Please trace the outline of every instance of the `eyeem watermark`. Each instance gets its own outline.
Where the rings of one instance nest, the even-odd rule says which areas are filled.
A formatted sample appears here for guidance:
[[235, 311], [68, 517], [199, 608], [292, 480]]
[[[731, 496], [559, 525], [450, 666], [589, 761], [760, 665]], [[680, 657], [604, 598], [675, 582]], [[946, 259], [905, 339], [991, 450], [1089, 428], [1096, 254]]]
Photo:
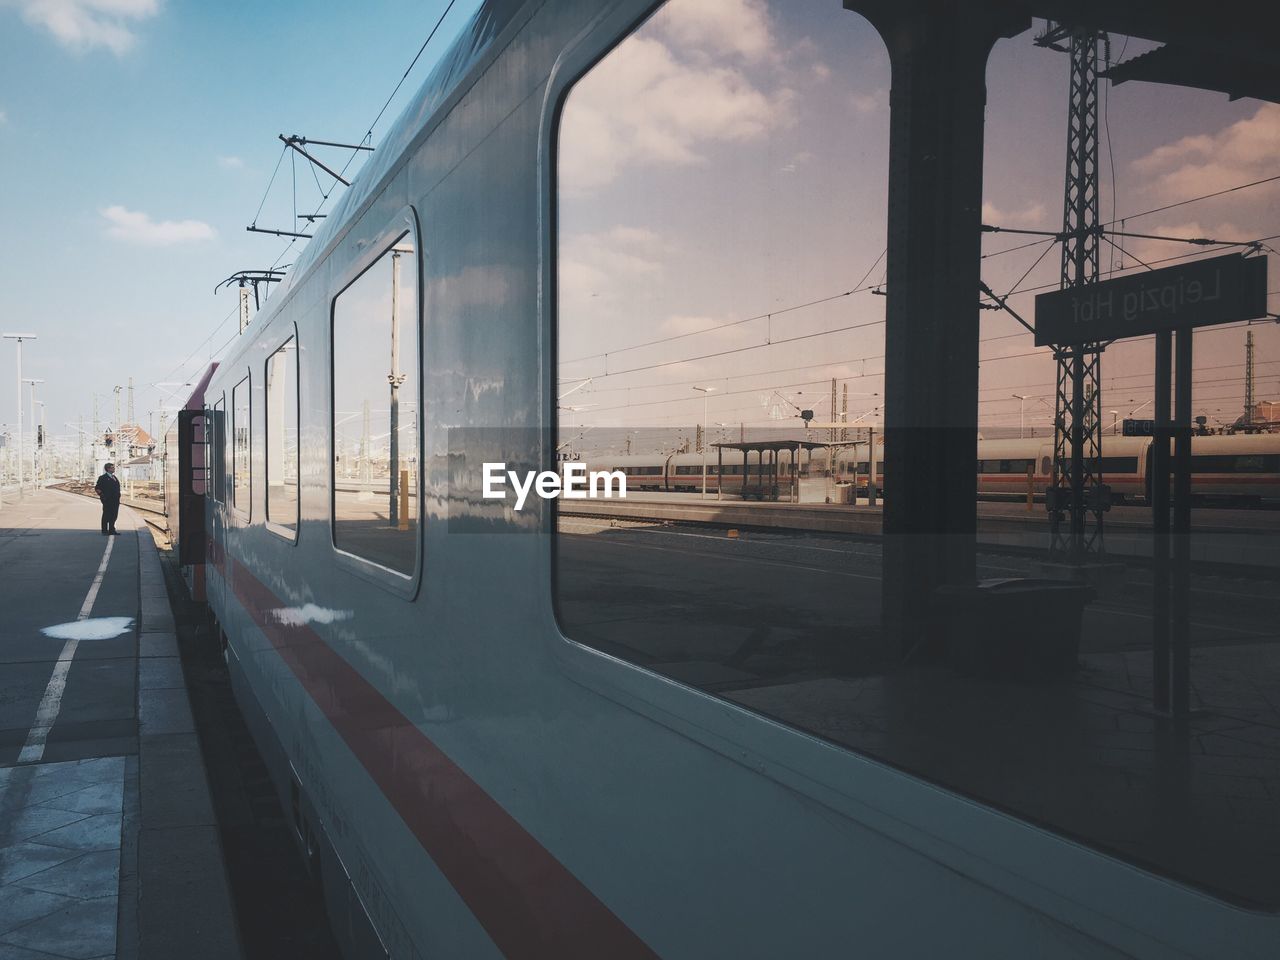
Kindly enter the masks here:
[[574, 499], [626, 497], [626, 475], [621, 471], [587, 471], [586, 464], [579, 462], [565, 462], [562, 466], [562, 474], [554, 471], [527, 471], [523, 475], [513, 470], [507, 470], [506, 462], [485, 462], [483, 466], [483, 498], [488, 499], [506, 499], [509, 485], [516, 495], [514, 510], [522, 510], [530, 493], [534, 492], [544, 500], [557, 498]]

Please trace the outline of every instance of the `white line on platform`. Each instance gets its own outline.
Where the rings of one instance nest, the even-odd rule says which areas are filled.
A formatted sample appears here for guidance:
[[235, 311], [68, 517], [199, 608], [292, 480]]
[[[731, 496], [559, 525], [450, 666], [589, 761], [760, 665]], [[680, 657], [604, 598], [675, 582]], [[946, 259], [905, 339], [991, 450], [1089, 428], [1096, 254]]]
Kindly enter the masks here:
[[[38, 708], [35, 720], [18, 758], [18, 763], [35, 763], [42, 759], [48, 736], [59, 714], [68, 673], [79, 643], [77, 639], [66, 640]], [[78, 616], [77, 621], [85, 621], [91, 613], [106, 572], [116, 537], [108, 537], [101, 562]]]

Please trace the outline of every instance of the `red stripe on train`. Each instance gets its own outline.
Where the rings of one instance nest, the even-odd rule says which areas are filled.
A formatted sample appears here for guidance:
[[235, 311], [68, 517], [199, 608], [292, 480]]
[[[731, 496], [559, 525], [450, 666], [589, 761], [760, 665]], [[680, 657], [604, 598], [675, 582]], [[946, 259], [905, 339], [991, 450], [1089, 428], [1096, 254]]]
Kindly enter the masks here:
[[210, 550], [216, 565], [272, 645], [505, 956], [514, 960], [543, 960], [547, 958], [656, 958], [656, 954], [580, 881], [436, 745], [310, 627], [281, 625], [269, 612], [287, 605], [218, 546]]

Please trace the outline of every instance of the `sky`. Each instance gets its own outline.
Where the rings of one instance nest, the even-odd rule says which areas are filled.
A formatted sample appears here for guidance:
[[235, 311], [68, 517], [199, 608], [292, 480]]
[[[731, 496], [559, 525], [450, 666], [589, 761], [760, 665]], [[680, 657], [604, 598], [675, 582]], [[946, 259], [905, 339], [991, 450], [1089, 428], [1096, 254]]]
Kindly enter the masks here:
[[[193, 0], [0, 0], [0, 303], [0, 332], [35, 332], [40, 339], [23, 347], [23, 376], [45, 380], [38, 388], [50, 434], [70, 433], [81, 415], [88, 429], [97, 392], [103, 424], [114, 422], [114, 387], [135, 379], [135, 418], [147, 429], [151, 411], [176, 403], [182, 387], [237, 330], [235, 290], [213, 291], [216, 283], [238, 270], [291, 263], [297, 251], [278, 238], [247, 233], [282, 150], [277, 134], [358, 143], [446, 7], [447, 0], [412, 3], [197, 2]], [[433, 62], [478, 5], [477, 0], [459, 0], [372, 134], [375, 146], [427, 75]], [[290, 230], [293, 212], [290, 160], [286, 157], [257, 223]], [[0, 432], [12, 431], [17, 407], [13, 341], [0, 343]], [[307, 164], [297, 158], [298, 211], [312, 213], [321, 196]], [[325, 162], [345, 163], [347, 152], [316, 148]]]
[[[690, 382], [720, 378], [708, 405], [712, 422], [773, 421], [824, 402], [832, 376], [849, 389], [851, 414], [875, 423], [883, 389], [883, 303], [870, 289], [883, 277], [889, 79], [884, 46], [861, 17], [819, 0], [675, 0], [584, 79], [571, 96], [562, 132], [560, 268], [563, 289], [560, 368], [564, 391], [594, 378], [565, 401], [576, 424], [693, 424], [703, 407]], [[145, 427], [236, 333], [235, 292], [212, 289], [235, 270], [291, 263], [298, 249], [243, 227], [291, 227], [293, 166], [287, 157], [259, 211], [286, 133], [349, 142], [359, 140], [445, 7], [444, 0], [415, 4], [198, 3], [193, 0], [0, 0], [0, 329], [38, 334], [24, 349], [24, 377], [38, 377], [51, 434], [68, 433], [98, 397], [103, 424], [114, 421], [112, 388], [136, 382], [136, 418]], [[1280, 107], [1171, 87], [1131, 83], [1107, 88], [1102, 210], [1108, 220], [1279, 172]], [[997, 44], [989, 63], [984, 219], [1002, 226], [1060, 228], [1067, 93], [1065, 56], [1033, 46], [1033, 31]], [[986, 429], [1017, 427], [1020, 405], [1039, 430], [1048, 423], [1053, 363], [1006, 313], [982, 312], [981, 420]], [[1134, 231], [1245, 240], [1280, 233], [1280, 183], [1127, 222]], [[1230, 421], [1243, 395], [1243, 330], [1197, 333], [1197, 412]], [[1104, 410], [1136, 407], [1150, 397], [1150, 342], [1112, 346], [1104, 359]], [[999, 292], [1056, 281], [1056, 250], [1032, 267], [1043, 245], [987, 258], [983, 277]], [[375, 145], [477, 3], [459, 3], [372, 135]], [[1275, 398], [1280, 387], [1280, 337], [1272, 324], [1256, 326], [1259, 396]], [[0, 431], [12, 430], [16, 406], [13, 344], [0, 342]], [[1131, 238], [1124, 263], [1175, 256], [1200, 248]], [[321, 202], [312, 173], [299, 158], [296, 170], [300, 213]], [[1112, 58], [1128, 58], [1150, 45], [1117, 36]], [[983, 247], [991, 254], [1024, 241], [990, 234]], [[1009, 301], [1030, 317], [1030, 292]], [[1272, 263], [1271, 290], [1280, 289], [1280, 264]], [[741, 347], [746, 349], [703, 361], [690, 358]]]
[[[560, 144], [560, 381], [563, 423], [579, 431], [580, 449], [614, 445], [632, 428], [640, 445], [668, 446], [703, 419], [705, 385], [709, 429], [735, 438], [740, 425], [795, 429], [800, 408], [830, 422], [830, 379], [849, 391], [849, 417], [867, 425], [882, 421], [884, 302], [871, 288], [883, 279], [886, 224], [889, 62], [880, 38], [862, 18], [820, 0], [673, 0], [578, 83], [566, 104]], [[1133, 82], [1104, 88], [1101, 213], [1105, 221], [1279, 173], [1280, 107], [1204, 92]], [[997, 44], [989, 60], [983, 219], [987, 224], [1037, 230], [1061, 229], [1067, 107], [1067, 57], [1033, 45], [1034, 29]], [[980, 426], [985, 435], [1016, 435], [1021, 417], [1042, 435], [1052, 420], [1054, 361], [1008, 313], [981, 313]], [[1126, 222], [1131, 232], [1244, 240], [1280, 233], [1280, 182]], [[1227, 423], [1242, 411], [1244, 332], [1239, 327], [1196, 333], [1196, 412]], [[1003, 254], [1035, 237], [989, 234], [984, 239], [983, 277], [999, 294], [1020, 290], [1008, 302], [1031, 319], [1035, 288], [1058, 283], [1059, 252], [1048, 242]], [[1151, 398], [1151, 340], [1111, 346], [1103, 359], [1103, 420], [1120, 419]], [[1103, 244], [1103, 272], [1206, 249], [1161, 241], [1117, 237], [1125, 255]], [[1276, 398], [1280, 384], [1280, 339], [1274, 324], [1255, 325], [1259, 396]], [[1150, 42], [1114, 37], [1110, 57], [1119, 61], [1153, 48]], [[1280, 288], [1274, 257], [1270, 288]]]

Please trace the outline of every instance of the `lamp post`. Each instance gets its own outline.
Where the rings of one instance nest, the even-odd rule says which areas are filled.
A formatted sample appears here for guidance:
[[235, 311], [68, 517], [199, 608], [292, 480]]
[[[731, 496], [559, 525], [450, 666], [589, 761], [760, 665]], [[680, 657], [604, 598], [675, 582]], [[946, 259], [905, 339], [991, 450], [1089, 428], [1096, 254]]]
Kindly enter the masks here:
[[707, 495], [707, 466], [708, 430], [709, 423], [708, 412], [708, 395], [716, 389], [712, 386], [702, 386], [694, 385], [693, 390], [703, 393], [704, 407], [702, 455], [702, 498], [705, 499]]
[[36, 424], [36, 386], [46, 381], [40, 378], [24, 378], [23, 382], [28, 383], [30, 390], [30, 404], [29, 408], [30, 426], [30, 431], [32, 439], [31, 475], [34, 490], [38, 483], [37, 469], [38, 453], [38, 438]]
[[23, 381], [21, 368], [22, 350], [22, 343], [26, 340], [33, 340], [37, 339], [36, 335], [23, 333], [5, 333], [3, 339], [12, 339], [16, 341], [17, 381], [18, 404], [17, 417], [17, 452], [19, 497], [22, 493], [24, 481], [23, 474], [23, 446], [22, 423], [22, 385]]
[[1013, 394], [1011, 398], [1019, 399], [1020, 403], [1020, 420], [1019, 439], [1024, 438], [1025, 426], [1025, 405], [1026, 395]]

